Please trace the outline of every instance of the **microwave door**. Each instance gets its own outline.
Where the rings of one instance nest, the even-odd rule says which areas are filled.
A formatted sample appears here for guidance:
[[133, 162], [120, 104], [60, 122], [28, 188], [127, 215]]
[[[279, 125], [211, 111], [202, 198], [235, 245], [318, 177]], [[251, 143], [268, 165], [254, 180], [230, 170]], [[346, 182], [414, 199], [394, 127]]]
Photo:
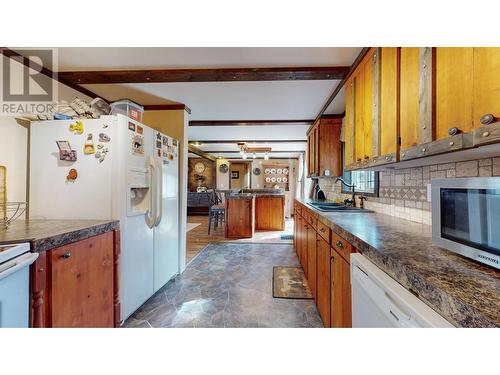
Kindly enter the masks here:
[[488, 194], [486, 200], [487, 222], [486, 224], [488, 236], [487, 241], [489, 248], [500, 249], [500, 231], [498, 228], [498, 223], [500, 220], [500, 190], [493, 190], [491, 194]]
[[467, 210], [463, 211], [466, 212], [468, 217], [468, 224], [469, 230], [464, 239], [471, 241], [471, 242], [480, 244], [486, 242], [487, 232], [487, 219], [485, 214], [486, 212], [486, 200], [480, 190], [474, 190], [470, 189], [467, 194]]

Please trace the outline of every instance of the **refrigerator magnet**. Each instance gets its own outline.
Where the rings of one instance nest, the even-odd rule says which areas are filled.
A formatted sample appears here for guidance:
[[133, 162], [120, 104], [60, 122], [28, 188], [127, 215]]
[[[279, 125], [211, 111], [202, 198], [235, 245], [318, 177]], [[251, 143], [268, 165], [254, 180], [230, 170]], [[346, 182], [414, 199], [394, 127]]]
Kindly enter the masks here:
[[84, 131], [84, 125], [82, 121], [80, 120], [79, 120], [74, 123], [71, 123], [69, 127], [69, 130], [74, 133], [80, 135], [82, 135]]
[[162, 139], [163, 145], [168, 145], [168, 138], [165, 136], [164, 135]]
[[67, 178], [67, 181], [72, 181], [72, 182], [76, 180], [78, 176], [78, 173], [76, 169], [72, 168], [73, 169], [70, 169], [66, 178]]
[[107, 134], [103, 133], [99, 133], [99, 142], [103, 142], [105, 143], [110, 141], [110, 137]]
[[132, 154], [135, 155], [140, 156], [144, 155], [144, 140], [143, 136], [136, 134], [135, 133], [132, 137]]
[[135, 132], [136, 128], [134, 123], [130, 122], [128, 124], [128, 129], [134, 132]]
[[159, 141], [163, 140], [162, 139], [161, 133], [158, 132], [156, 135], [156, 139]]
[[161, 149], [157, 149], [158, 158], [159, 156], [160, 158], [162, 154], [161, 153]]
[[93, 140], [93, 135], [94, 134], [90, 133], [87, 135], [87, 139], [84, 145], [84, 154], [88, 155], [96, 153], [95, 152], [95, 148]]
[[156, 148], [161, 149], [162, 147], [162, 142], [158, 140], [156, 142]]
[[136, 127], [136, 132], [141, 135], [143, 134], [143, 130], [142, 126], [138, 125]]
[[59, 149], [59, 159], [62, 161], [76, 161], [77, 159], [77, 155], [76, 150], [72, 150], [70, 145], [68, 141], [56, 141], [57, 145]]

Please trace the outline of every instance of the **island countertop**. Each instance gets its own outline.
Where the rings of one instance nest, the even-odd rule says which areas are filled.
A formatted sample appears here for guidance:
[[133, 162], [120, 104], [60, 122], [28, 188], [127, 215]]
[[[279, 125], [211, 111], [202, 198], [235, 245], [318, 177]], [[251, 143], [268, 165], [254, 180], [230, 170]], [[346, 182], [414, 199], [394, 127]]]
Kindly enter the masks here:
[[296, 199], [310, 210], [318, 215], [318, 219], [352, 244], [364, 255], [384, 271], [450, 322], [459, 327], [500, 327], [500, 271], [493, 269], [432, 244], [431, 226], [377, 213], [321, 212], [308, 205], [309, 199]]
[[41, 252], [111, 231], [119, 228], [119, 221], [115, 220], [31, 220], [29, 221], [19, 220], [14, 222], [6, 229], [0, 229], [0, 245], [11, 243], [30, 242], [32, 251], [37, 252]]

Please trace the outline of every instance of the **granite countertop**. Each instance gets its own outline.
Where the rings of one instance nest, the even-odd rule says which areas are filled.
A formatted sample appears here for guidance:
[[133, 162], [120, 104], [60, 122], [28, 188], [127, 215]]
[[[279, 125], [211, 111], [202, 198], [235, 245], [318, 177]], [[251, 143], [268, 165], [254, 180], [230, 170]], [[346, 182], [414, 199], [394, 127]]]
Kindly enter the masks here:
[[351, 243], [365, 256], [455, 326], [464, 327], [500, 327], [500, 271], [481, 264], [432, 244], [432, 233], [431, 226], [377, 213], [321, 212], [308, 205], [308, 199], [297, 199], [300, 203], [304, 204], [311, 210], [317, 213], [320, 221]]
[[285, 194], [283, 193], [237, 193], [233, 194], [228, 194], [224, 197], [227, 199], [252, 199], [255, 197], [278, 197], [285, 196]]
[[32, 220], [28, 222], [19, 220], [12, 223], [6, 230], [0, 229], [0, 245], [10, 243], [31, 242], [31, 249], [35, 252], [41, 252], [104, 233], [119, 228], [119, 221], [113, 220]]

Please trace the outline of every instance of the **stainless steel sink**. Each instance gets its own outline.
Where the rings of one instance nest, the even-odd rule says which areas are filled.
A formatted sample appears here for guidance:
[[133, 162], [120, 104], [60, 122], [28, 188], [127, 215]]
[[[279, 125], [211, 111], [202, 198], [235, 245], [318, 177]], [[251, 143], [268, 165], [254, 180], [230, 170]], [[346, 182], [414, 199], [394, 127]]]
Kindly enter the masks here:
[[340, 203], [330, 202], [310, 202], [307, 204], [320, 211], [327, 212], [352, 212], [369, 213], [373, 211], [360, 208], [348, 206], [344, 204]]

